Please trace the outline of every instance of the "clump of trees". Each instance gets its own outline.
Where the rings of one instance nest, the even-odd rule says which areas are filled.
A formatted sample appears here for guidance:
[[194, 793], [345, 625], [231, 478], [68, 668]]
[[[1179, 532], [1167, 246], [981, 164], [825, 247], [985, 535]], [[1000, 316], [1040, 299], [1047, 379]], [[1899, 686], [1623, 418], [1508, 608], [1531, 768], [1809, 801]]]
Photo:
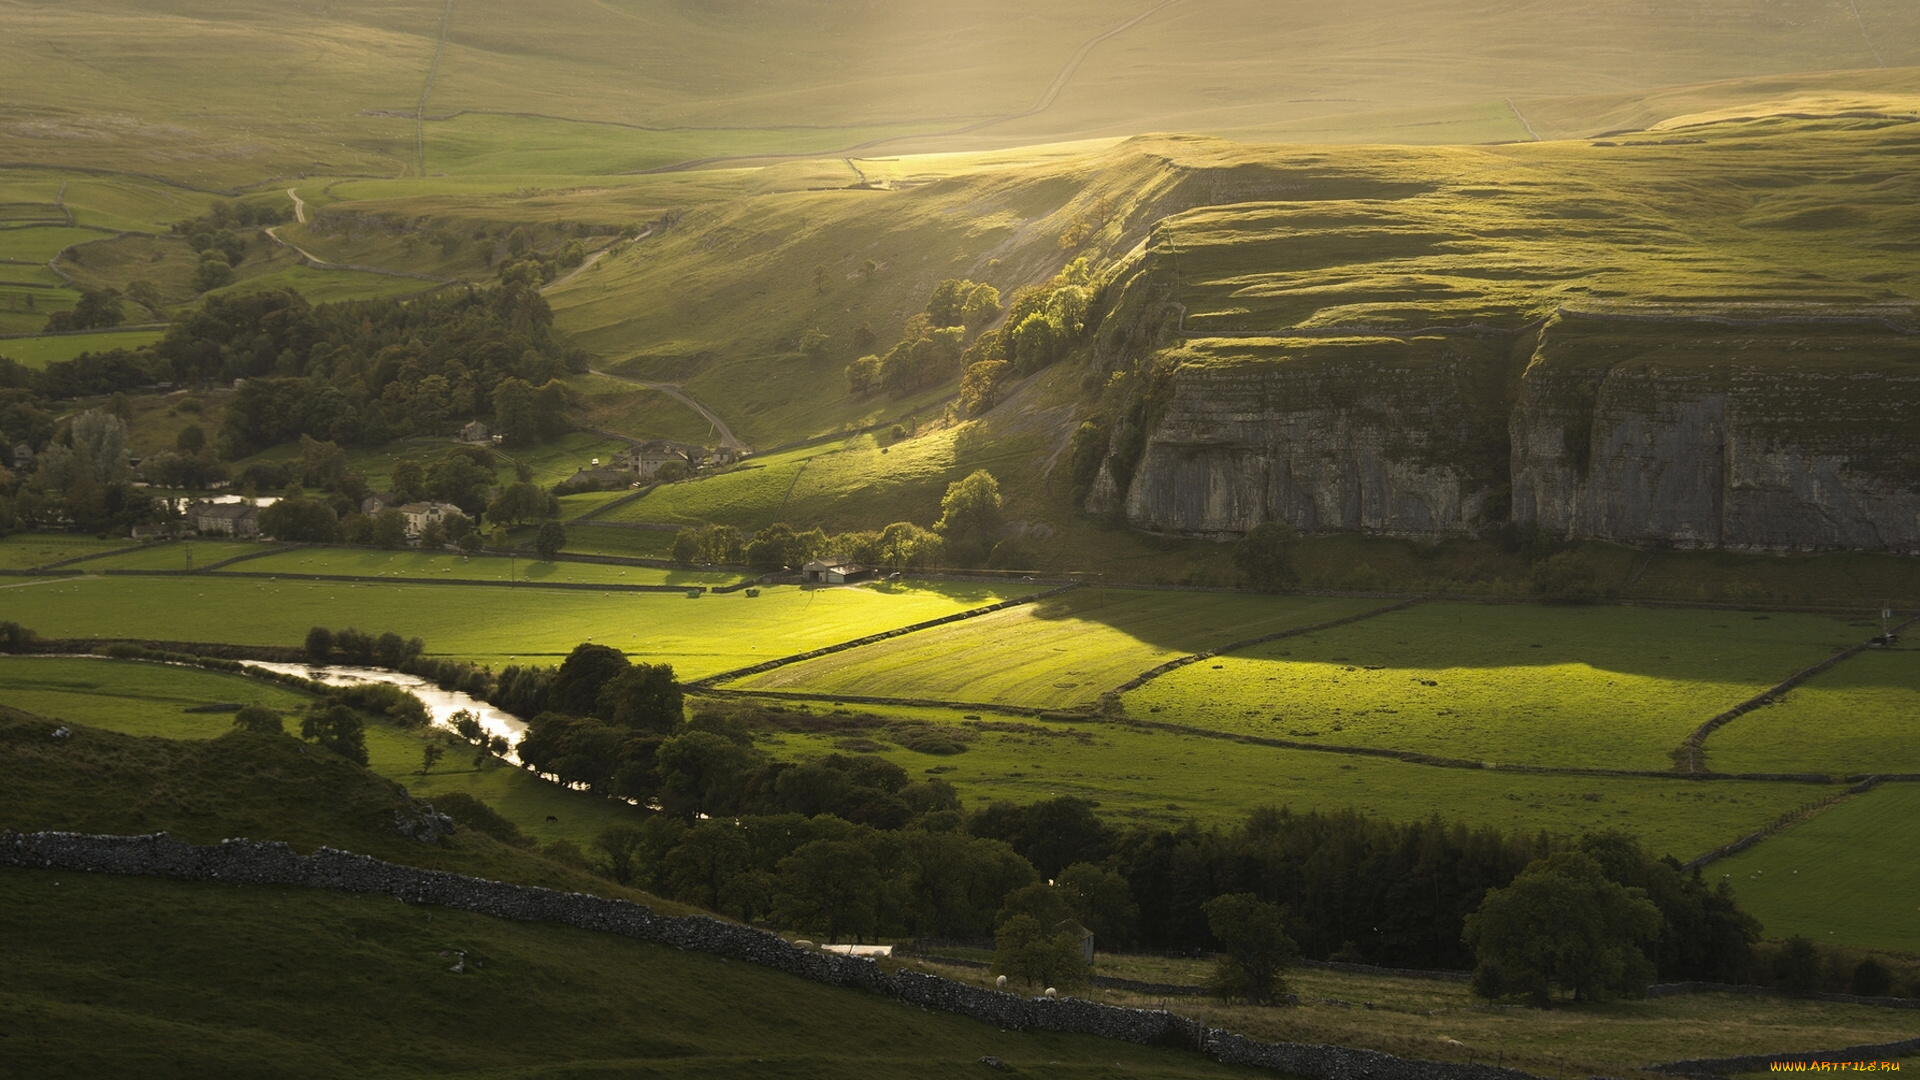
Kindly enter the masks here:
[[958, 372], [969, 333], [992, 321], [1000, 312], [1000, 295], [993, 286], [960, 279], [945, 279], [935, 287], [924, 310], [909, 318], [899, 341], [883, 355], [865, 355], [849, 364], [845, 371], [850, 391], [857, 394], [878, 390], [899, 394], [948, 379]]

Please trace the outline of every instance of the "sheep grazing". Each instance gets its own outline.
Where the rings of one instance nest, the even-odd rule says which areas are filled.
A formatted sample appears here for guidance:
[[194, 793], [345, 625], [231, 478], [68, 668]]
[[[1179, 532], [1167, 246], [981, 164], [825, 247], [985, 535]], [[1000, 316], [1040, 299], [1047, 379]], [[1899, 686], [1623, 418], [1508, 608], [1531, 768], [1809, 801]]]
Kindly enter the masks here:
[[1005, 989], [1008, 981], [1006, 975], [1002, 975], [997, 977], [995, 985], [998, 989], [1003, 990]]
[[1054, 987], [1049, 987], [1044, 991], [1044, 995], [1048, 1000], [1053, 1000], [1057, 999], [1057, 991]]

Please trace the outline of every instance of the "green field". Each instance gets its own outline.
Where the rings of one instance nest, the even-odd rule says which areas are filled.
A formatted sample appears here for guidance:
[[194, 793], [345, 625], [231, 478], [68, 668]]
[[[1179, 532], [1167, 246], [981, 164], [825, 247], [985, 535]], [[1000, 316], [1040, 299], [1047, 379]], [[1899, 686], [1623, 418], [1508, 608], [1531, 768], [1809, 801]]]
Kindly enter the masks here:
[[[1064, 794], [1092, 799], [1109, 818], [1172, 827], [1191, 818], [1223, 826], [1243, 819], [1250, 808], [1273, 805], [1325, 810], [1355, 807], [1399, 822], [1439, 814], [1501, 829], [1543, 829], [1568, 836], [1611, 825], [1639, 835], [1651, 851], [1687, 860], [1766, 825], [1834, 790], [1818, 785], [1545, 775], [1434, 767], [1369, 757], [1272, 748], [1104, 722], [1063, 723], [992, 716], [970, 724], [955, 710], [855, 707], [850, 712], [933, 721], [958, 728], [964, 751], [949, 755], [913, 751], [893, 741], [882, 726], [832, 735], [770, 733], [756, 740], [778, 757], [807, 758], [835, 752], [878, 752], [916, 776], [936, 775], [954, 785], [970, 809], [996, 801], [1024, 804]], [[829, 705], [815, 704], [814, 715], [829, 714]]]
[[736, 684], [743, 689], [788, 690], [1045, 707], [1085, 705], [1149, 668], [1174, 657], [1294, 627], [1330, 621], [1381, 607], [1381, 602], [1326, 598], [1290, 598], [1194, 593], [1157, 593], [1085, 588], [961, 623], [897, 638], [759, 674]]
[[1127, 714], [1218, 730], [1325, 743], [1409, 750], [1474, 761], [1651, 770], [1672, 769], [1671, 753], [1696, 726], [1867, 634], [1845, 621], [1822, 616], [1588, 606], [1429, 604], [1307, 637], [1284, 640], [1178, 670], [1126, 695]]
[[1889, 783], [1843, 803], [1762, 842], [1742, 854], [1709, 866], [1709, 875], [1725, 877], [1732, 884], [1742, 906], [1764, 920], [1769, 936], [1803, 935], [1819, 944], [1853, 945], [1920, 953], [1920, 856], [1920, 783]]
[[82, 556], [128, 548], [134, 545], [124, 539], [103, 539], [77, 534], [45, 533], [21, 533], [0, 538], [0, 569], [28, 569]]
[[128, 552], [89, 560], [75, 568], [89, 572], [111, 569], [142, 570], [189, 570], [189, 556], [192, 569], [201, 569], [226, 559], [270, 550], [269, 546], [256, 541], [209, 539], [194, 539], [180, 542], [159, 542], [144, 544]]
[[163, 335], [163, 331], [143, 330], [64, 335], [0, 341], [0, 356], [6, 356], [32, 368], [42, 368], [51, 363], [70, 360], [84, 352], [104, 352], [116, 349], [134, 349], [158, 341]]
[[[563, 1075], [968, 1078], [985, 1072], [977, 1059], [995, 1055], [1023, 1076], [1253, 1077], [1185, 1050], [1145, 1048], [1091, 1037], [1007, 1032], [966, 1018], [911, 1008], [856, 990], [823, 986], [746, 964], [551, 924], [513, 922], [370, 896], [286, 887], [235, 886], [40, 870], [0, 869], [0, 902], [9, 914], [8, 981], [0, 993], [0, 1025], [9, 1066], [24, 1075], [61, 1079], [123, 1073], [209, 1077], [486, 1077], [517, 1080]], [[465, 974], [449, 974], [454, 949], [467, 958]]]
[[219, 703], [259, 704], [284, 712], [302, 708], [310, 699], [308, 695], [243, 675], [133, 661], [47, 657], [0, 657], [0, 703], [46, 717], [134, 734], [176, 739], [213, 737], [232, 728], [232, 713], [188, 713], [186, 708]]
[[[213, 739], [232, 730], [232, 713], [189, 713], [187, 707], [217, 703], [257, 703], [287, 714], [297, 713], [311, 700], [310, 695], [247, 676], [144, 662], [73, 658], [0, 656], [0, 703], [50, 718], [131, 735], [190, 740]], [[458, 742], [427, 732], [375, 725], [366, 730], [371, 769], [426, 799], [459, 790], [482, 800], [541, 842], [566, 838], [586, 850], [603, 827], [634, 818], [632, 808], [541, 780], [490, 757], [475, 765], [472, 751]], [[448, 753], [434, 769], [422, 775], [423, 748], [429, 737], [441, 741]], [[297, 718], [292, 718], [287, 730], [298, 731]]]
[[682, 678], [693, 678], [996, 602], [1035, 588], [957, 583], [903, 583], [853, 588], [771, 588], [753, 599], [739, 593], [688, 599], [678, 594], [516, 590], [509, 586], [432, 586], [223, 579], [210, 575], [187, 579], [98, 577], [48, 583], [9, 594], [7, 617], [48, 637], [100, 636], [299, 645], [310, 626], [353, 627], [422, 637], [432, 653], [500, 666], [511, 662], [553, 664], [584, 640], [613, 645], [640, 658], [671, 663]]
[[544, 562], [529, 558], [512, 559], [501, 556], [480, 556], [407, 550], [399, 551], [326, 548], [306, 548], [237, 563], [232, 570], [250, 573], [289, 573], [400, 577], [405, 578], [441, 576], [463, 580], [650, 585], [727, 585], [741, 580], [740, 574], [570, 562]]
[[1920, 668], [1911, 646], [1887, 650], [1868, 650], [1788, 692], [1777, 704], [1750, 712], [1715, 732], [1706, 743], [1709, 768], [1732, 772], [1824, 772], [1838, 776], [1878, 773], [1920, 772]]

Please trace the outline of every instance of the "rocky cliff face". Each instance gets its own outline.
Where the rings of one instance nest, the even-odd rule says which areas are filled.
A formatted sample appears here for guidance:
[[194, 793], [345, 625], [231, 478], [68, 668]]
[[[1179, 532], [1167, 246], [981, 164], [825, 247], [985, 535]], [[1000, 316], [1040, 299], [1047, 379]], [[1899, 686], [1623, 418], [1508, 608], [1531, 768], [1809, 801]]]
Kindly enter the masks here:
[[1163, 353], [1161, 400], [1139, 413], [1145, 439], [1133, 463], [1117, 443], [1089, 500], [1089, 510], [1120, 509], [1135, 527], [1167, 533], [1226, 536], [1274, 519], [1308, 532], [1348, 531], [1426, 537], [1472, 534], [1510, 520], [1565, 537], [1765, 550], [1857, 549], [1920, 552], [1920, 450], [1911, 435], [1920, 416], [1920, 341], [1885, 325], [1793, 323], [1736, 325], [1559, 317], [1537, 332], [1304, 340], [1205, 340]]
[[1125, 515], [1137, 527], [1166, 532], [1234, 535], [1270, 519], [1288, 522], [1304, 532], [1353, 531], [1415, 536], [1469, 533], [1480, 527], [1492, 500], [1502, 515], [1506, 450], [1505, 412], [1498, 394], [1514, 335], [1405, 339], [1377, 337], [1196, 343], [1171, 378], [1171, 392], [1134, 470], [1124, 500]]
[[[1920, 410], [1920, 345], [1904, 335], [1863, 326], [1797, 324], [1745, 327], [1568, 320], [1549, 330], [1513, 409], [1513, 515], [1558, 536], [1759, 550], [1855, 549], [1920, 553], [1920, 454], [1912, 435]], [[1595, 362], [1611, 353], [1630, 357], [1606, 366]]]

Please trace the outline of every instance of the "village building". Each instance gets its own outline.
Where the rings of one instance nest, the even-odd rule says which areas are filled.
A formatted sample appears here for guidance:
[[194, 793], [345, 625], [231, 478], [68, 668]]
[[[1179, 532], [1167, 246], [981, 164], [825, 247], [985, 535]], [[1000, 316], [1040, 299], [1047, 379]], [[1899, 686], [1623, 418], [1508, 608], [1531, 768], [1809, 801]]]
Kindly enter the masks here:
[[222, 535], [240, 538], [257, 538], [260, 534], [259, 507], [247, 502], [229, 503], [195, 502], [189, 508], [185, 516], [191, 528], [202, 535]]
[[23, 472], [32, 466], [35, 456], [31, 446], [23, 442], [14, 446], [12, 452], [12, 467], [15, 472]]
[[489, 427], [483, 422], [476, 419], [463, 426], [459, 433], [459, 439], [464, 442], [473, 443], [486, 443], [491, 441], [492, 436]]
[[863, 579], [871, 574], [871, 570], [840, 556], [828, 556], [807, 562], [802, 569], [804, 580], [809, 583], [840, 584]]
[[406, 517], [406, 534], [409, 540], [417, 540], [429, 523], [439, 523], [444, 526], [445, 520], [460, 512], [458, 507], [450, 503], [428, 501], [404, 504], [394, 508]]
[[643, 479], [651, 479], [664, 467], [670, 463], [676, 463], [685, 468], [692, 468], [688, 455], [664, 442], [652, 442], [636, 447], [631, 453], [630, 458], [634, 472]]

